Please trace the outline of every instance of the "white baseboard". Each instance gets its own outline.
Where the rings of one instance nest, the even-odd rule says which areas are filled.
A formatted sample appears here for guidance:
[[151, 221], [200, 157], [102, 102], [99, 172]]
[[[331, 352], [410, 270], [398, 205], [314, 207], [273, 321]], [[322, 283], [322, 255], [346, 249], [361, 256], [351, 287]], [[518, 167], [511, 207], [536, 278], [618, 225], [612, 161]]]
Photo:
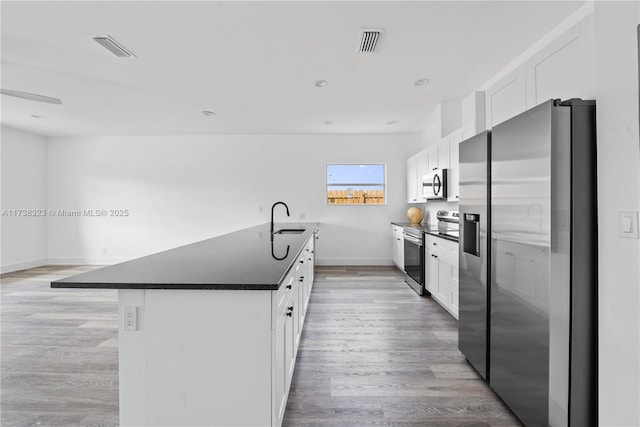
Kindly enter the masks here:
[[332, 266], [389, 266], [394, 265], [392, 259], [374, 259], [366, 258], [368, 259], [348, 258], [316, 258], [317, 265]]
[[47, 264], [52, 265], [111, 265], [131, 260], [126, 258], [50, 258], [47, 260]]
[[42, 266], [47, 264], [47, 259], [38, 259], [36, 260], [28, 261], [24, 262], [5, 265], [0, 266], [0, 273], [7, 273], [37, 267]]

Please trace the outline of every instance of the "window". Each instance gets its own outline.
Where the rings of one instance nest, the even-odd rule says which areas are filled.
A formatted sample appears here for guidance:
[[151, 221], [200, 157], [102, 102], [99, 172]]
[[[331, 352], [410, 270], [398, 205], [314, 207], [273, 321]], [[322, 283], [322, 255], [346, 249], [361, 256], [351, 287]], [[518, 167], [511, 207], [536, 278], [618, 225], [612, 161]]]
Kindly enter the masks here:
[[385, 179], [386, 177], [384, 164], [328, 164], [326, 170], [327, 200], [327, 205], [384, 205], [386, 202], [385, 187]]

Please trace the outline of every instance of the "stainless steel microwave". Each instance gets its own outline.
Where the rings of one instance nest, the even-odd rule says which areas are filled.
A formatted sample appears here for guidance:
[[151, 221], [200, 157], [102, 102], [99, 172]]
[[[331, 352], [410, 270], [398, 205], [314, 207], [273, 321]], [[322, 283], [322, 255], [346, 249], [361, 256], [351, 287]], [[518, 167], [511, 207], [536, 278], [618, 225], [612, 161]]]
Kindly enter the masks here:
[[443, 200], [447, 198], [447, 169], [434, 169], [423, 176], [423, 198], [430, 200]]

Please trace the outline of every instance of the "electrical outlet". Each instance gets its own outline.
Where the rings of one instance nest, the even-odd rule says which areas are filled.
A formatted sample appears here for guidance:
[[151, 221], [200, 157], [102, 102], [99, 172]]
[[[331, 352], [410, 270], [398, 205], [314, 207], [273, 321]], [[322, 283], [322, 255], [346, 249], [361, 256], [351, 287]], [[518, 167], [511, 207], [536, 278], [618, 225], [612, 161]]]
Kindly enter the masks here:
[[305, 219], [305, 214], [304, 212], [300, 212], [298, 216], [298, 219]]
[[138, 316], [138, 307], [132, 306], [124, 306], [124, 331], [134, 331], [138, 330], [137, 320]]

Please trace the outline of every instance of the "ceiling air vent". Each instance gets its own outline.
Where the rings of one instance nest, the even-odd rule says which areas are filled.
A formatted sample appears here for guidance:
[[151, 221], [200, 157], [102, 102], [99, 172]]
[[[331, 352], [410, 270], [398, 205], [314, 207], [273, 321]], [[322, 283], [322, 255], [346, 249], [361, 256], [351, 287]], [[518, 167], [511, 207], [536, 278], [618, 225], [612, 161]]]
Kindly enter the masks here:
[[374, 53], [381, 35], [383, 30], [379, 29], [362, 29], [361, 34], [358, 52], [363, 53]]
[[128, 50], [123, 46], [108, 35], [102, 36], [92, 36], [93, 40], [111, 52], [111, 53], [120, 58], [127, 58], [131, 57], [135, 58], [135, 55]]

